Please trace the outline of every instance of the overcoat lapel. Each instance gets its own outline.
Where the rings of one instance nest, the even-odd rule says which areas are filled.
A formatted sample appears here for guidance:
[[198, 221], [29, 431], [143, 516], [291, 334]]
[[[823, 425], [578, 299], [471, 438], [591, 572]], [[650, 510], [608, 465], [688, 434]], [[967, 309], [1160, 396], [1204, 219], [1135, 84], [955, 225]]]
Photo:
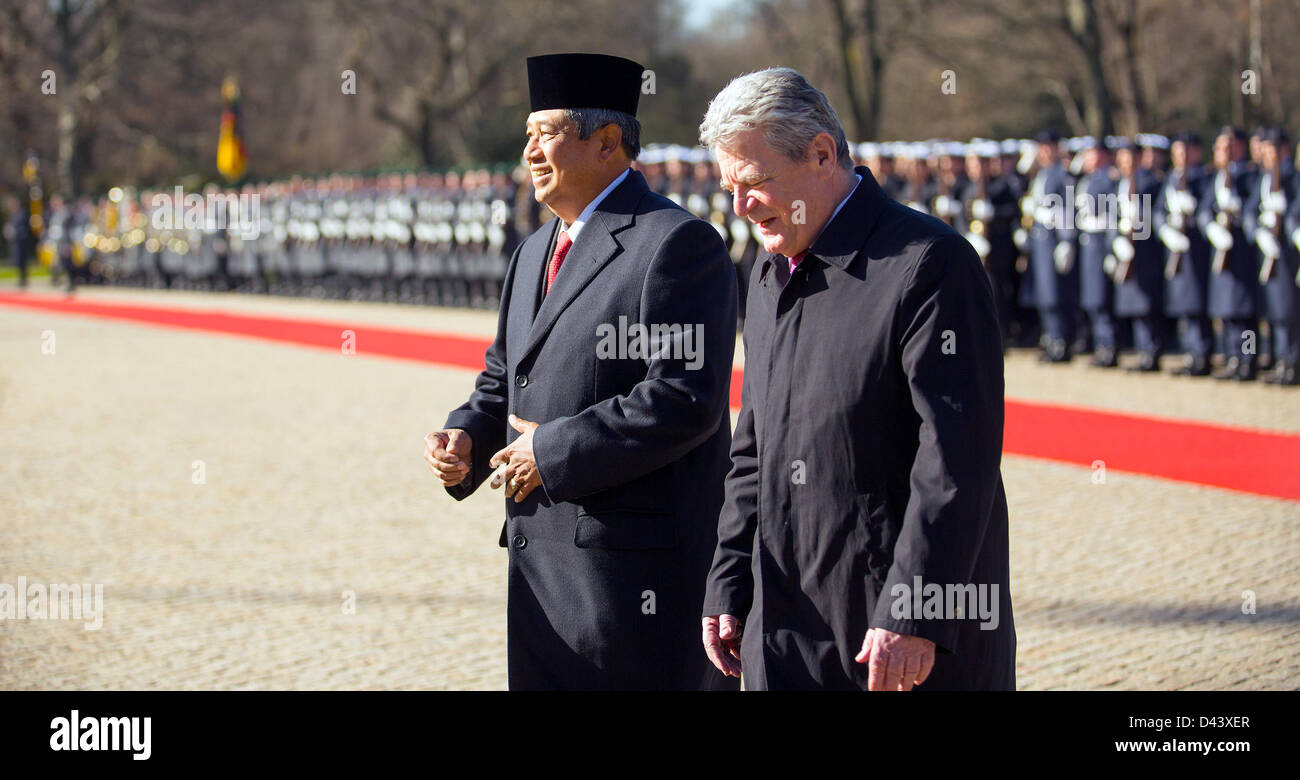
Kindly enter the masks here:
[[[633, 171], [595, 210], [563, 264], [550, 291], [544, 297], [531, 326], [525, 348], [519, 359], [524, 359], [544, 340], [560, 315], [613, 258], [620, 254], [622, 247], [615, 238], [615, 234], [631, 225], [636, 206], [649, 189], [639, 172]], [[541, 284], [541, 265], [535, 266], [536, 255], [526, 259], [530, 266], [521, 269], [525, 279], [533, 279], [531, 290], [536, 291], [536, 285]], [[539, 262], [546, 263], [550, 259], [543, 257]]]

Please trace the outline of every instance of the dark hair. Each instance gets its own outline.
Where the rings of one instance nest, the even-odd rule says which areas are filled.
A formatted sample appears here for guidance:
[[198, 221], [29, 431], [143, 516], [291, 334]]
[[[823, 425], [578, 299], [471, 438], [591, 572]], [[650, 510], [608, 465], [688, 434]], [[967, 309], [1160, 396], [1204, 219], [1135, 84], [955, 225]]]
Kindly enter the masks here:
[[579, 138], [586, 141], [599, 129], [612, 124], [620, 128], [622, 135], [622, 145], [630, 159], [634, 160], [639, 156], [641, 127], [639, 121], [633, 116], [624, 112], [600, 108], [564, 109], [565, 116], [576, 124]]

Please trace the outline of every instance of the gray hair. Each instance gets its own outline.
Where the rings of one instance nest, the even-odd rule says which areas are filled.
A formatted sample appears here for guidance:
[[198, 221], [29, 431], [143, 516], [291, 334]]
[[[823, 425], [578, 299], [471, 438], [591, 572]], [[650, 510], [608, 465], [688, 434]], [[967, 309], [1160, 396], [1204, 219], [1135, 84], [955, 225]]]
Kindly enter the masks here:
[[620, 128], [622, 135], [622, 145], [630, 159], [634, 160], [639, 156], [641, 127], [639, 121], [633, 116], [624, 112], [600, 108], [564, 109], [564, 115], [577, 125], [578, 135], [581, 140], [587, 140], [599, 129], [612, 124]]
[[809, 145], [819, 133], [828, 133], [834, 141], [837, 161], [844, 169], [852, 170], [853, 165], [845, 135], [838, 116], [826, 97], [794, 69], [780, 67], [745, 74], [732, 80], [710, 103], [699, 129], [701, 146], [711, 149], [727, 145], [743, 132], [761, 127], [768, 146], [793, 160], [801, 161], [807, 158]]

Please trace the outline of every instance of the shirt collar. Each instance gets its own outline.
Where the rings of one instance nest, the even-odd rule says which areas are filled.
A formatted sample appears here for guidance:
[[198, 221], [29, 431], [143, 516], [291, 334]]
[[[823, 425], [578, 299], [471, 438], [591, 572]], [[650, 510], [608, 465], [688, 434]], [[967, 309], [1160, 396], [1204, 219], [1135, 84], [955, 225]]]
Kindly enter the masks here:
[[[822, 232], [824, 232], [826, 227], [833, 221], [835, 217], [848, 202], [852, 197], [855, 192], [862, 181], [862, 175], [855, 172], [855, 182], [854, 186], [841, 202], [837, 206], [827, 221], [826, 226], [823, 226]], [[814, 244], [817, 242], [814, 240]]]
[[[837, 206], [828, 219], [822, 230], [823, 233], [826, 228], [833, 221], [835, 217], [850, 199], [862, 180], [861, 174], [855, 173], [855, 185], [845, 197]], [[803, 259], [810, 250], [806, 250], [793, 257], [789, 258], [790, 268], [792, 272]], [[816, 238], [812, 244], [816, 245]]]
[[568, 235], [571, 241], [576, 241], [585, 223], [590, 220], [597, 206], [619, 185], [628, 177], [631, 169], [627, 168], [606, 187], [606, 188], [589, 203], [572, 224], [562, 228]]
[[[854, 170], [858, 177], [857, 185], [839, 206], [805, 254], [804, 259], [810, 254], [842, 270], [847, 269], [871, 233], [881, 210], [888, 198], [867, 167], [858, 165]], [[777, 255], [768, 255], [763, 267], [762, 276], [766, 274]]]

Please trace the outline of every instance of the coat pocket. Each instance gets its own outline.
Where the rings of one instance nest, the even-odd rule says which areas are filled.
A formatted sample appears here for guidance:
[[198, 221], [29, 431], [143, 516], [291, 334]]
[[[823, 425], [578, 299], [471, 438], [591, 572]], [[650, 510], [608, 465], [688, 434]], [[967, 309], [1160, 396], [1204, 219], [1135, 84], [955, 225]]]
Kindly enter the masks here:
[[672, 513], [613, 509], [592, 513], [580, 511], [577, 517], [574, 540], [576, 547], [618, 550], [660, 550], [677, 548], [679, 541], [676, 519]]

